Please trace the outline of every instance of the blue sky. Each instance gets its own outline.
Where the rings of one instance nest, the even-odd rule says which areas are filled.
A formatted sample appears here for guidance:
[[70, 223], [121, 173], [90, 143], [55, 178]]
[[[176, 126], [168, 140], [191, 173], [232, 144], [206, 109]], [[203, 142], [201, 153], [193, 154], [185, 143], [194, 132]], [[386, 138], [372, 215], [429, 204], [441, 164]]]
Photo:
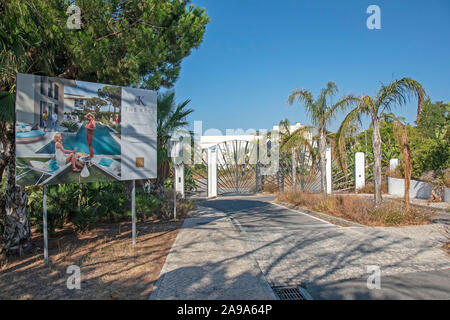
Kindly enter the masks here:
[[77, 87], [73, 87], [65, 86], [64, 89], [65, 93], [69, 94], [73, 94], [80, 95], [86, 97], [98, 97], [98, 89], [100, 89], [105, 86], [107, 85], [105, 84], [96, 83], [90, 82], [76, 80]]
[[[77, 86], [75, 87], [64, 86], [64, 92], [68, 94], [72, 94], [79, 95], [90, 98], [95, 97], [99, 97], [98, 94], [98, 89], [100, 89], [104, 87], [105, 86], [110, 86], [107, 84], [95, 83], [91, 82], [81, 81], [77, 80], [76, 82]], [[107, 102], [108, 105], [99, 109], [102, 111], [112, 111], [113, 109], [112, 105], [111, 104]]]
[[[334, 81], [340, 90], [336, 98], [349, 93], [374, 95], [382, 84], [407, 76], [420, 81], [433, 101], [450, 101], [450, 0], [409, 1], [349, 0], [342, 1], [320, 0], [313, 1], [297, 0], [266, 1], [262, 0], [194, 0], [193, 4], [204, 7], [211, 18], [202, 45], [183, 61], [180, 77], [175, 86], [177, 102], [190, 98], [190, 106], [196, 110], [188, 120], [203, 120], [203, 129], [216, 128], [225, 132], [226, 128], [268, 129], [286, 117], [292, 122], [311, 123], [302, 107], [297, 102], [292, 108], [286, 105], [287, 96], [296, 88], [306, 88], [316, 95], [328, 81]], [[366, 26], [367, 15], [366, 10], [371, 3], [381, 7], [381, 30], [369, 30]], [[408, 122], [415, 121], [416, 101], [412, 101], [408, 106], [396, 108], [395, 113], [406, 118]], [[339, 115], [329, 129], [336, 130], [344, 115]]]

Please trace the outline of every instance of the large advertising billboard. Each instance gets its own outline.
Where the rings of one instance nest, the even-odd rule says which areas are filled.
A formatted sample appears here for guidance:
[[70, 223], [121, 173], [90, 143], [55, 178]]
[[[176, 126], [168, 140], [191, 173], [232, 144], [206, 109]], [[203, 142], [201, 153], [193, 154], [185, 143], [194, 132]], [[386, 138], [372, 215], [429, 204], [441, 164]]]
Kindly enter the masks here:
[[154, 91], [73, 80], [24, 74], [17, 74], [16, 119], [16, 183], [23, 186], [30, 185], [65, 184], [72, 183], [156, 178], [157, 156], [157, 93]]

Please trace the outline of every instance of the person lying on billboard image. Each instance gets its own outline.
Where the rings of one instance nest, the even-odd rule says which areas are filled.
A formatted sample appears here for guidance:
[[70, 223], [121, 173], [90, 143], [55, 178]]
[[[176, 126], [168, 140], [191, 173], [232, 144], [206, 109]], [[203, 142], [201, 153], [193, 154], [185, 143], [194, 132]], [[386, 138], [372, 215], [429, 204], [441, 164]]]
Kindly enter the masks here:
[[[76, 149], [75, 147], [73, 150], [65, 150], [62, 144], [62, 137], [60, 133], [56, 133], [54, 137], [55, 145], [55, 153], [56, 161], [58, 166], [61, 167], [70, 162], [72, 163], [72, 170], [75, 172], [80, 172], [84, 165], [83, 163], [77, 160], [75, 155]], [[66, 153], [70, 153], [67, 156]]]
[[92, 144], [94, 132], [96, 130], [95, 119], [94, 115], [91, 113], [89, 113], [86, 115], [89, 121], [88, 125], [86, 126], [87, 132], [87, 139], [89, 147], [89, 153], [90, 153], [89, 157], [92, 158], [94, 157], [93, 147]]

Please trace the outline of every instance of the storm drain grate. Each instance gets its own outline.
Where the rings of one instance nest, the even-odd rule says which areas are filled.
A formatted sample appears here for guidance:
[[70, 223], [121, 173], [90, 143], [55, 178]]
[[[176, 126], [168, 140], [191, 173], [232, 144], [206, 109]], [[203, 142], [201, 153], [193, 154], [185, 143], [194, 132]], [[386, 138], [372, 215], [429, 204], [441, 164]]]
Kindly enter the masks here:
[[306, 300], [304, 296], [303, 296], [298, 287], [274, 287], [273, 289], [275, 293], [276, 293], [280, 300]]

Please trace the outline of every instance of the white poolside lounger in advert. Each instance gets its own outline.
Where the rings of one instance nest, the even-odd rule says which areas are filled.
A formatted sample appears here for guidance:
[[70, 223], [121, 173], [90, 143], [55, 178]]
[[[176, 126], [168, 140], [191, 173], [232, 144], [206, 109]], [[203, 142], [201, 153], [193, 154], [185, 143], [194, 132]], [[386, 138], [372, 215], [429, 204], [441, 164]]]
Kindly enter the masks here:
[[66, 164], [60, 167], [56, 163], [55, 159], [51, 159], [45, 162], [36, 160], [30, 160], [30, 165], [19, 163], [16, 164], [16, 167], [20, 170], [24, 171], [16, 176], [16, 182], [20, 185], [20, 180], [27, 175], [30, 171], [33, 171], [41, 174], [34, 184], [35, 185], [43, 185], [47, 183], [66, 169], [72, 164], [70, 163]]

